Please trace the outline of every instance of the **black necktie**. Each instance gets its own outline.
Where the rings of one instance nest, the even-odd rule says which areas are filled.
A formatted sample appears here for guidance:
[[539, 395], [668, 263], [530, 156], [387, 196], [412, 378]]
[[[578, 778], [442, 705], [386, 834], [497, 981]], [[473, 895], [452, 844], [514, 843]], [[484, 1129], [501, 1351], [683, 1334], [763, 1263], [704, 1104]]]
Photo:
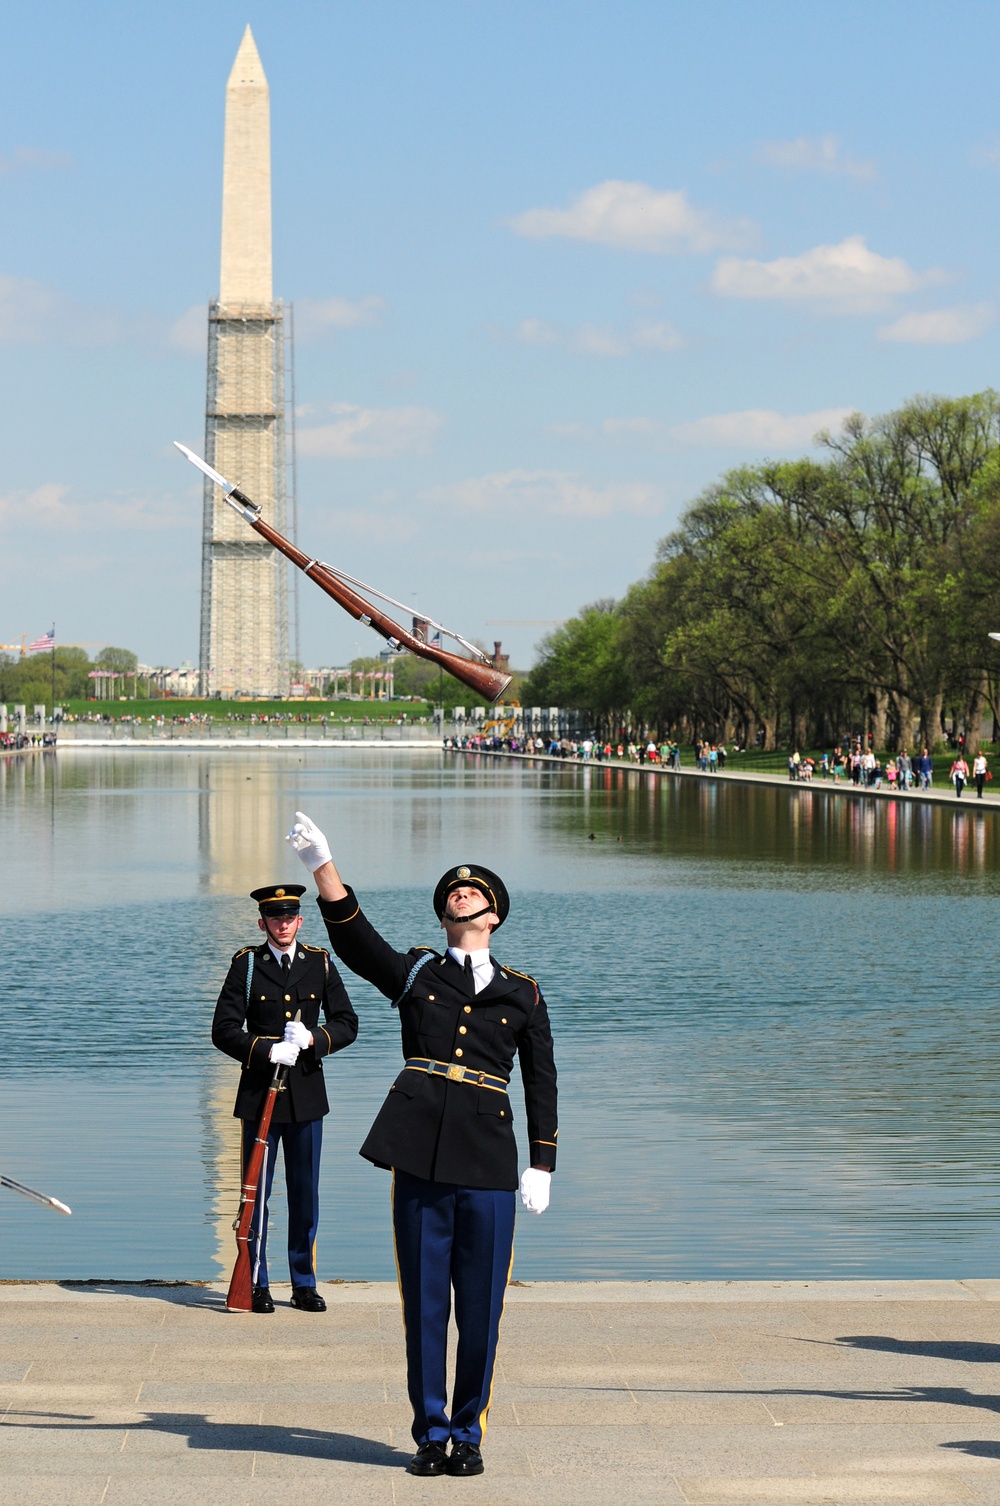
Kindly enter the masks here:
[[281, 957], [281, 966], [284, 978], [287, 980], [291, 964], [289, 955], [287, 953], [283, 953]]
[[467, 982], [475, 989], [475, 978], [471, 956], [467, 953], [464, 960], [464, 971]]

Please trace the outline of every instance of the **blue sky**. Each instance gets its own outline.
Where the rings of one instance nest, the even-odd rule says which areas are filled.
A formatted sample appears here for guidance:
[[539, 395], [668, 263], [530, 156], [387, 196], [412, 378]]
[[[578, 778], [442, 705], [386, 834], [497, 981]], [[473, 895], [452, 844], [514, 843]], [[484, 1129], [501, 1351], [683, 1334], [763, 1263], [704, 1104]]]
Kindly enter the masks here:
[[[730, 465], [808, 451], [814, 431], [856, 408], [877, 414], [920, 392], [963, 394], [997, 383], [1000, 8], [988, 3], [738, 4], [490, 0], [356, 0], [350, 3], [5, 4], [0, 77], [0, 329], [3, 443], [0, 482], [0, 642], [40, 634], [54, 618], [62, 641], [127, 644], [153, 664], [197, 657], [201, 491], [169, 441], [203, 447], [205, 305], [217, 293], [224, 87], [245, 23], [251, 23], [271, 88], [275, 293], [296, 306], [300, 540], [305, 548], [487, 642], [498, 636], [525, 667], [544, 628], [641, 577], [685, 505]], [[338, 663], [379, 644], [303, 582], [301, 645], [307, 664]]]

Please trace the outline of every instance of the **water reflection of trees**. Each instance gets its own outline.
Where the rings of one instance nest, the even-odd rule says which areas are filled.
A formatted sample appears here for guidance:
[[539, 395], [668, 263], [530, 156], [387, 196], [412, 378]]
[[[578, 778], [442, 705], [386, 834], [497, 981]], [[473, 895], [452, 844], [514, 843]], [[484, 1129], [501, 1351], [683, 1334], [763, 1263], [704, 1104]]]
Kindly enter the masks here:
[[767, 883], [801, 880], [813, 869], [842, 881], [863, 872], [867, 881], [898, 876], [933, 878], [936, 889], [970, 877], [983, 880], [990, 893], [1000, 886], [1000, 859], [995, 812], [968, 804], [940, 805], [918, 800], [869, 798], [834, 789], [747, 785], [725, 779], [699, 780], [596, 764], [578, 770], [578, 800], [555, 802], [545, 808], [544, 820], [566, 832], [626, 843], [631, 851], [737, 865], [736, 873], [744, 882], [747, 863], [767, 869]]

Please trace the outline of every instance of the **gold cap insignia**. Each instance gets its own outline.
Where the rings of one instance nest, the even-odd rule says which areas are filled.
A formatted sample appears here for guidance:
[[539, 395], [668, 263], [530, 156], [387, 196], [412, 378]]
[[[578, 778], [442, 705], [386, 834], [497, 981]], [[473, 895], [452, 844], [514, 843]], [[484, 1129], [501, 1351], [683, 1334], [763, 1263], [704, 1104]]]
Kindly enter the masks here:
[[284, 888], [277, 888], [275, 891], [275, 897], [280, 898], [284, 897], [285, 893]]
[[471, 875], [471, 870], [467, 867], [458, 867], [456, 871], [456, 878], [463, 880], [468, 879]]

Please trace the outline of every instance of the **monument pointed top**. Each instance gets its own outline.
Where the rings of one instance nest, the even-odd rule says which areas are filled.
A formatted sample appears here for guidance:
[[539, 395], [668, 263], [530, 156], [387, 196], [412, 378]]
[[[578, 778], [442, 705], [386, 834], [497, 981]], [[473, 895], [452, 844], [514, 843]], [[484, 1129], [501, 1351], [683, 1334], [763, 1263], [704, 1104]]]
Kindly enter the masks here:
[[253, 35], [247, 25], [227, 84], [226, 95], [220, 297], [222, 305], [264, 306], [272, 301], [269, 89]]
[[266, 77], [249, 23], [245, 29], [227, 84], [227, 88], [236, 85], [267, 85]]

